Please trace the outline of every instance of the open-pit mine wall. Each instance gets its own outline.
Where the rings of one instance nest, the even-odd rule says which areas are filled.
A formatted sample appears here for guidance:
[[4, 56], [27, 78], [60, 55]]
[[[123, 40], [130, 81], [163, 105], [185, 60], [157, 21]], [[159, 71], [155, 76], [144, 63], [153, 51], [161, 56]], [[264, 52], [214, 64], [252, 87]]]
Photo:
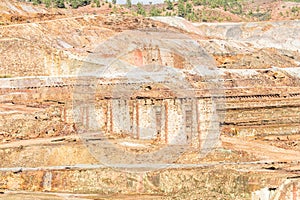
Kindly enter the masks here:
[[[186, 128], [189, 127], [196, 132], [204, 134], [210, 128], [212, 119], [210, 114], [206, 113], [209, 110], [206, 104], [211, 101], [209, 97], [199, 97], [195, 105], [188, 100], [179, 98], [175, 100], [169, 98], [152, 100], [148, 98], [125, 102], [119, 99], [110, 99], [100, 94], [89, 112], [81, 110], [74, 105], [74, 93], [76, 97], [76, 78], [72, 77], [55, 77], [25, 78], [15, 78], [1, 79], [1, 102], [4, 106], [1, 114], [2, 128], [2, 137], [20, 139], [51, 135], [51, 133], [57, 135], [75, 131], [76, 127], [72, 125], [78, 110], [80, 116], [77, 120], [77, 125], [82, 124], [90, 128], [96, 123], [92, 121], [97, 120], [96, 127], [105, 132], [124, 133], [128, 130], [127, 134], [133, 134], [132, 136], [139, 138], [153, 138], [158, 132], [162, 140], [166, 141], [187, 140], [197, 145], [198, 136], [188, 136]], [[299, 133], [300, 115], [299, 117], [300, 97], [298, 87], [290, 88], [290, 92], [283, 88], [279, 87], [277, 90], [273, 87], [272, 91], [265, 92], [249, 88], [247, 94], [240, 94], [237, 88], [228, 90], [227, 95], [218, 98], [223, 98], [224, 106], [221, 106], [219, 112], [225, 115], [220, 124], [224, 134], [259, 137], [269, 135], [285, 135]], [[156, 133], [148, 133], [145, 135], [140, 135], [139, 131], [135, 127], [143, 127], [139, 123], [151, 120], [157, 118], [159, 126], [154, 126], [150, 128]], [[180, 127], [172, 122], [182, 119], [186, 127]], [[128, 120], [127, 127], [118, 127], [118, 118], [122, 122]], [[142, 119], [143, 113], [151, 113], [152, 110], [153, 116], [149, 118]], [[186, 120], [189, 113], [192, 124], [188, 125]], [[181, 132], [188, 137], [184, 139], [179, 137]], [[86, 109], [92, 105], [86, 102], [79, 106], [87, 105]], [[174, 134], [174, 138], [166, 136], [168, 132]], [[188, 108], [197, 112], [183, 111]], [[122, 102], [128, 106], [118, 107]], [[139, 110], [140, 119], [138, 119], [137, 107]], [[172, 114], [172, 110], [178, 114]], [[181, 117], [175, 120], [175, 116]], [[17, 119], [21, 123], [15, 123]], [[194, 107], [199, 109], [191, 109]]]

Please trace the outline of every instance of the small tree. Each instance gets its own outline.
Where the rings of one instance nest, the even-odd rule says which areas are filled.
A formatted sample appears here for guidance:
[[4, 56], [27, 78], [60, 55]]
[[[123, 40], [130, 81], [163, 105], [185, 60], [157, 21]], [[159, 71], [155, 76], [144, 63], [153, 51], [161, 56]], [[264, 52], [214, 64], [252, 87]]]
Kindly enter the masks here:
[[97, 7], [101, 7], [100, 1], [98, 0], [94, 0], [94, 2], [95, 2]]
[[201, 1], [199, 0], [192, 0], [194, 6], [198, 6], [201, 5]]
[[65, 8], [64, 1], [65, 0], [55, 0], [55, 6], [59, 8]]
[[112, 13], [117, 13], [118, 11], [117, 7], [115, 6], [117, 5], [114, 5], [112, 11], [114, 12]]
[[166, 0], [165, 2], [167, 5], [167, 10], [173, 10], [174, 7], [172, 2], [170, 0]]
[[77, 0], [71, 0], [71, 4], [72, 8], [76, 9], [77, 8], [78, 8], [80, 4], [79, 3]]
[[192, 5], [189, 3], [187, 3], [186, 6], [186, 13], [188, 14], [192, 13]]
[[36, 5], [41, 4], [41, 0], [33, 0], [33, 5]]
[[128, 8], [131, 8], [132, 6], [132, 4], [131, 0], [126, 0], [126, 4]]
[[191, 21], [195, 21], [199, 20], [197, 15], [193, 12], [188, 14], [187, 15], [187, 19]]
[[137, 14], [139, 14], [145, 16], [146, 14], [145, 9], [144, 9], [142, 4], [139, 2], [137, 4]]
[[161, 10], [159, 10], [159, 9], [155, 7], [151, 7], [150, 14], [152, 16], [159, 16], [161, 12]]
[[46, 6], [48, 9], [51, 5], [51, 0], [43, 0], [43, 2]]
[[185, 17], [185, 11], [184, 2], [181, 0], [179, 0], [178, 7], [178, 16], [181, 17]]

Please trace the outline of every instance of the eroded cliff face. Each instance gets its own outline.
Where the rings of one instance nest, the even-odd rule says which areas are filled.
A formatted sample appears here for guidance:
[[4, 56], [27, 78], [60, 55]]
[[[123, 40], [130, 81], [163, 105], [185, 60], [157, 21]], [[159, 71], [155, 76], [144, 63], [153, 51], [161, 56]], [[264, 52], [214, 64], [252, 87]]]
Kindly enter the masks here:
[[[298, 40], [295, 34], [299, 28], [299, 22], [283, 22], [224, 24], [198, 24], [194, 27], [186, 21], [183, 27], [181, 19], [171, 19], [172, 25], [197, 34], [192, 36], [213, 58], [223, 80], [222, 86], [226, 97], [226, 106], [223, 110], [226, 114], [223, 129], [228, 135], [233, 130], [244, 136], [264, 136], [270, 134], [281, 134], [298, 133], [299, 118], [298, 113], [299, 63]], [[149, 19], [126, 17], [113, 17], [105, 18], [101, 16], [88, 16], [21, 25], [6, 26], [2, 27], [1, 54], [1, 73], [3, 77], [29, 76], [75, 76], [82, 72], [82, 66], [86, 66], [91, 54], [96, 54], [98, 46], [104, 41], [116, 35], [118, 31], [124, 31], [130, 29], [143, 29], [160, 30], [162, 35], [169, 35], [162, 30], [177, 31], [177, 29]], [[143, 47], [137, 51], [130, 53], [125, 60], [138, 65], [153, 62], [153, 58], [156, 64], [161, 64], [173, 65], [176, 70], [188, 65], [188, 61], [164, 51], [155, 46]], [[58, 102], [71, 101], [72, 89], [72, 84], [67, 83], [68, 87], [64, 89], [34, 89], [33, 93], [44, 94], [44, 98], [35, 96], [35, 100], [40, 102], [53, 100], [51, 93], [63, 94], [53, 98]], [[30, 88], [35, 87], [34, 81], [27, 87], [29, 94], [25, 91], [14, 91], [11, 95], [4, 92], [4, 102], [13, 102], [20, 101], [20, 94], [32, 96]], [[200, 88], [205, 86], [199, 78], [191, 77], [191, 83]], [[66, 87], [62, 85], [50, 84], [49, 87]], [[124, 41], [118, 48], [123, 49]], [[71, 93], [65, 99], [64, 95], [67, 93]], [[111, 52], [115, 51], [112, 47]]]
[[[177, 18], [167, 18], [162, 22], [152, 19], [128, 16], [97, 16], [91, 15], [31, 23], [2, 26], [0, 34], [0, 73], [2, 77], [0, 81], [0, 156], [1, 160], [0, 191], [4, 190], [3, 199], [12, 197], [6, 192], [24, 190], [33, 192], [92, 193], [100, 196], [122, 194], [126, 197], [143, 194], [145, 199], [152, 197], [166, 199], [173, 197], [179, 199], [201, 198], [206, 199], [250, 199], [251, 195], [261, 195], [258, 191], [265, 187], [269, 191], [279, 188], [274, 195], [289, 199], [288, 194], [300, 196], [297, 176], [299, 172], [299, 102], [299, 78], [300, 68], [299, 41], [298, 37], [299, 21], [290, 22], [225, 24], [192, 24]], [[174, 166], [161, 171], [141, 173], [119, 171], [99, 163], [87, 148], [85, 139], [92, 141], [102, 140], [102, 137], [95, 136], [86, 138], [78, 137], [78, 124], [74, 123], [74, 96], [79, 88], [78, 74], [88, 72], [99, 66], [92, 62], [99, 55], [104, 59], [110, 59], [117, 55], [122, 55], [120, 60], [139, 67], [153, 64], [171, 66], [174, 71], [184, 72], [187, 83], [200, 90], [193, 94], [198, 103], [187, 105], [188, 100], [182, 98], [186, 92], [175, 95], [160, 83], [144, 82], [135, 97], [140, 99], [119, 110], [129, 115], [117, 113], [114, 117], [111, 111], [122, 104], [119, 94], [111, 93], [116, 87], [120, 88], [134, 87], [134, 82], [118, 78], [117, 72], [126, 69], [129, 73], [131, 68], [115, 68], [107, 79], [97, 82], [100, 86], [94, 89], [97, 99], [98, 121], [104, 131], [115, 132], [107, 137], [118, 145], [124, 140], [128, 143], [137, 141], [118, 131], [111, 122], [116, 118], [121, 121], [131, 117], [135, 123], [141, 119], [141, 113], [147, 113], [152, 106], [163, 106], [161, 110], [152, 114], [156, 121], [164, 129], [160, 136], [151, 140], [153, 149], [160, 147], [161, 140], [166, 141], [166, 127], [176, 127], [176, 120], [186, 119], [183, 126], [196, 128], [186, 122], [195, 120], [200, 131], [205, 132], [211, 104], [210, 93], [205, 90], [211, 83], [204, 78], [210, 74], [197, 75], [190, 73], [191, 66], [190, 61], [175, 53], [154, 45], [146, 46], [121, 54], [129, 41], [138, 46], [138, 40], [134, 41], [134, 36], [103, 50], [100, 44], [128, 30], [143, 30], [143, 39], [151, 41], [151, 32], [166, 40], [179, 33], [193, 39], [213, 60], [209, 60], [218, 71], [222, 92], [213, 94], [225, 104], [217, 109], [224, 118], [220, 121], [221, 135], [217, 149], [203, 158], [196, 152], [185, 152], [174, 161]], [[186, 41], [175, 38], [177, 51], [188, 51], [190, 46]], [[84, 122], [90, 124], [88, 113], [84, 108], [80, 113]], [[144, 152], [139, 149], [124, 147], [125, 151]], [[288, 177], [294, 177], [292, 183], [284, 184]], [[196, 109], [199, 115], [197, 119], [193, 114]], [[183, 128], [179, 126], [169, 134]], [[148, 146], [149, 142], [142, 143], [138, 145]], [[169, 121], [165, 119], [167, 115], [172, 116]], [[144, 118], [144, 124], [152, 119]], [[207, 62], [200, 66], [209, 66]], [[135, 112], [140, 108], [144, 108], [139, 112]], [[201, 141], [203, 135], [196, 140]], [[191, 143], [196, 146], [201, 143]]]
[[1, 76], [11, 77], [30, 76], [50, 76], [73, 75], [77, 73], [78, 68], [82, 66], [84, 60], [90, 54], [104, 41], [121, 31], [135, 29], [145, 29], [159, 26], [164, 28], [166, 26], [161, 23], [152, 21], [148, 19], [119, 16], [99, 16], [90, 15], [86, 16], [72, 17], [61, 19], [55, 19], [48, 21], [41, 21], [34, 23], [9, 25], [1, 27], [1, 60], [2, 66], [0, 72]]

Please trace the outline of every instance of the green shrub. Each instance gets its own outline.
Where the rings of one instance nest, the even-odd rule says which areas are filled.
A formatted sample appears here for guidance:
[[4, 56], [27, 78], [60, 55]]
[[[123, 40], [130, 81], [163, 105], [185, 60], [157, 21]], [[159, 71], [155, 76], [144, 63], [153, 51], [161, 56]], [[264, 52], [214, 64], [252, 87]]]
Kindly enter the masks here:
[[165, 2], [167, 5], [167, 10], [173, 10], [174, 6], [172, 2], [170, 0], [166, 0]]
[[40, 1], [42, 0], [33, 0], [33, 4], [36, 5], [43, 3]]
[[144, 9], [142, 4], [139, 2], [137, 4], [137, 14], [145, 16], [146, 14], [145, 9]]
[[132, 6], [132, 4], [131, 0], [126, 0], [126, 4], [128, 8], [131, 8]]
[[[34, 0], [30, 1], [35, 5], [40, 4], [45, 4], [46, 7], [50, 7], [65, 8], [66, 3], [67, 4], [71, 5], [72, 8], [77, 8], [81, 6], [89, 5], [91, 2], [91, 0]], [[98, 1], [100, 0], [94, 0], [94, 2]], [[99, 3], [100, 5], [100, 2]]]
[[186, 4], [186, 8], [185, 11], [186, 9], [186, 14], [188, 14], [192, 13], [192, 5], [189, 3]]
[[179, 0], [178, 5], [178, 11], [177, 15], [180, 17], [185, 17], [185, 9], [184, 2], [181, 0]]
[[151, 6], [150, 15], [151, 16], [160, 16], [161, 12], [161, 10], [153, 6], [152, 8]]

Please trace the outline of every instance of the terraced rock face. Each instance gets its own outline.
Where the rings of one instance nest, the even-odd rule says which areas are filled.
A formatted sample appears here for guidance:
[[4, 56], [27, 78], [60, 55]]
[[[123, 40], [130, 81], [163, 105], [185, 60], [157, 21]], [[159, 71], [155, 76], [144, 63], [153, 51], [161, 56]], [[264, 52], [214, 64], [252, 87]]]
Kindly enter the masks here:
[[[298, 21], [282, 22], [222, 24], [192, 24], [177, 18], [143, 18], [127, 16], [99, 16], [93, 15], [24, 24], [2, 26], [0, 34], [0, 75], [0, 160], [0, 198], [4, 199], [34, 196], [38, 199], [72, 199], [130, 198], [137, 195], [145, 195], [138, 198], [217, 199], [247, 199], [260, 197], [266, 192], [278, 199], [294, 199], [300, 196], [298, 183], [299, 165], [300, 100], [299, 96], [300, 82], [299, 25]], [[158, 151], [164, 149], [157, 154], [163, 163], [140, 159], [139, 155]], [[211, 146], [204, 141], [210, 139], [217, 142], [217, 148], [204, 156], [198, 151]], [[114, 162], [100, 162], [111, 158], [115, 158]], [[89, 130], [87, 135], [80, 135], [82, 130]], [[140, 127], [153, 131], [139, 132]], [[129, 29], [137, 34], [126, 34]], [[124, 154], [117, 154], [116, 148]], [[223, 106], [213, 106], [220, 102]], [[186, 90], [192, 87], [193, 93]], [[176, 159], [167, 156], [177, 155]], [[121, 35], [123, 40], [116, 40]], [[105, 46], [107, 40], [112, 42]]]

